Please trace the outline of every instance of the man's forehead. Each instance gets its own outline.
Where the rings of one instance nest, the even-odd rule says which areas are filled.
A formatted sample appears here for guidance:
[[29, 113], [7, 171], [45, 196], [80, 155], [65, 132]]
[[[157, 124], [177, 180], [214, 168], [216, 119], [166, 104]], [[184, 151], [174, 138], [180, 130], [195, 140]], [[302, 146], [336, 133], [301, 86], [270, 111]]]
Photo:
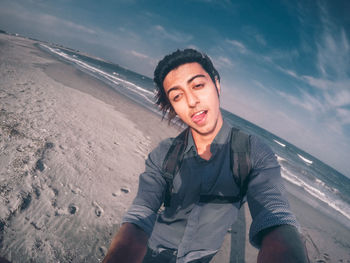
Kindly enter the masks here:
[[189, 79], [198, 74], [209, 76], [209, 75], [206, 71], [202, 66], [202, 65], [197, 62], [188, 62], [190, 63], [185, 63], [180, 65], [173, 69], [168, 72], [164, 79], [164, 80], [169, 76], [173, 76], [171, 77], [177, 76], [179, 77], [180, 76], [183, 78], [187, 78]]

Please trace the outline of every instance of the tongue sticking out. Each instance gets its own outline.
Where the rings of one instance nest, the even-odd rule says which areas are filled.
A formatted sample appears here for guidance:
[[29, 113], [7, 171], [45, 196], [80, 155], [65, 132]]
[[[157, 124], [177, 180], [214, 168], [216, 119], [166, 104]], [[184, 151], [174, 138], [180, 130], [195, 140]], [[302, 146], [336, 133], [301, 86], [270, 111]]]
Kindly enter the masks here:
[[193, 116], [192, 117], [192, 121], [196, 123], [197, 124], [199, 124], [204, 121], [207, 112], [206, 111], [202, 111], [200, 114], [196, 114]]

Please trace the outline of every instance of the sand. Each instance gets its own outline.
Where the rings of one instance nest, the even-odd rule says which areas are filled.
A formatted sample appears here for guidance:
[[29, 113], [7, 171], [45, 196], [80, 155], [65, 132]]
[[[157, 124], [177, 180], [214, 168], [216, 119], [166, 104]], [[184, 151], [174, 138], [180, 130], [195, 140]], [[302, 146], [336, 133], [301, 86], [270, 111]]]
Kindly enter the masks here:
[[[98, 262], [102, 260], [113, 236], [119, 228], [122, 216], [130, 204], [137, 191], [138, 177], [144, 168], [144, 162], [147, 155], [162, 139], [178, 134], [179, 128], [170, 127], [158, 116], [117, 93], [105, 84], [40, 50], [34, 45], [37, 41], [8, 35], [0, 34], [0, 261], [6, 259], [12, 262]], [[346, 235], [348, 230], [335, 226], [328, 231], [318, 231], [313, 220], [320, 216], [315, 209], [308, 218], [302, 216], [309, 208], [300, 201], [292, 198], [292, 208], [297, 210], [300, 217], [307, 246], [310, 251], [312, 262], [350, 262], [349, 241], [324, 236], [336, 230]], [[247, 206], [241, 211], [238, 223], [227, 233], [224, 244], [213, 261], [217, 263], [228, 262], [256, 262], [257, 250], [249, 245], [247, 237], [251, 220]], [[332, 221], [325, 218], [320, 227], [324, 228]]]
[[[289, 194], [288, 197], [292, 210], [297, 218], [302, 230], [304, 240], [308, 253], [310, 261], [319, 263], [326, 262], [342, 262], [350, 263], [350, 229], [341, 224], [329, 216], [321, 213], [317, 203], [312, 206], [299, 199], [296, 195]], [[291, 187], [289, 184], [287, 187]]]
[[163, 138], [176, 135], [177, 130], [169, 127], [157, 117], [114, 92], [109, 87], [40, 51], [33, 45], [34, 41], [0, 34], [0, 103], [0, 186], [0, 255], [13, 262], [33, 261], [38, 262], [97, 262], [102, 259], [112, 237], [118, 228], [123, 214], [130, 204], [136, 193], [139, 173], [144, 170], [144, 161], [149, 151]]

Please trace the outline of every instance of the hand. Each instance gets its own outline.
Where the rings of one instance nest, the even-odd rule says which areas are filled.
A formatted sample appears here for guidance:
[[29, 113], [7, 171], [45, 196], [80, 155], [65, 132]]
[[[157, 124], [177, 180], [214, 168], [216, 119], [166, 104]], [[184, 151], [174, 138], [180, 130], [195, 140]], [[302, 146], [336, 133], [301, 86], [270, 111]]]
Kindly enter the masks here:
[[308, 263], [309, 261], [307, 254], [306, 249], [296, 228], [292, 226], [288, 225], [279, 225], [281, 226], [272, 227], [262, 231], [260, 234], [261, 236], [261, 248], [259, 252], [257, 262], [260, 263], [272, 263], [276, 262], [291, 263]]
[[148, 236], [143, 230], [134, 224], [130, 223], [124, 223], [121, 227], [117, 234], [112, 241], [112, 242], [106, 256], [103, 261], [103, 263], [110, 263], [114, 262], [123, 263], [141, 263], [146, 253], [147, 248]]

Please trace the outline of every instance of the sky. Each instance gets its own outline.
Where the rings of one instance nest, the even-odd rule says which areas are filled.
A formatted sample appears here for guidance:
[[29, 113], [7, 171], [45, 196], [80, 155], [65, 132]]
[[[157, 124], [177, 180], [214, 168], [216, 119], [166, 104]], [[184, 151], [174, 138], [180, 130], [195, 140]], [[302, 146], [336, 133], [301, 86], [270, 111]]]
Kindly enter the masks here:
[[221, 76], [221, 106], [226, 109], [288, 141], [326, 163], [350, 178], [350, 0], [302, 0], [288, 1], [262, 0], [258, 1], [200, 0], [173, 1], [155, 0], [144, 1], [132, 0], [101, 1], [89, 0], [0, 0], [0, 29], [77, 49], [113, 62], [147, 76], [151, 77], [157, 62], [165, 55], [177, 49], [192, 47], [207, 53], [212, 59]]

